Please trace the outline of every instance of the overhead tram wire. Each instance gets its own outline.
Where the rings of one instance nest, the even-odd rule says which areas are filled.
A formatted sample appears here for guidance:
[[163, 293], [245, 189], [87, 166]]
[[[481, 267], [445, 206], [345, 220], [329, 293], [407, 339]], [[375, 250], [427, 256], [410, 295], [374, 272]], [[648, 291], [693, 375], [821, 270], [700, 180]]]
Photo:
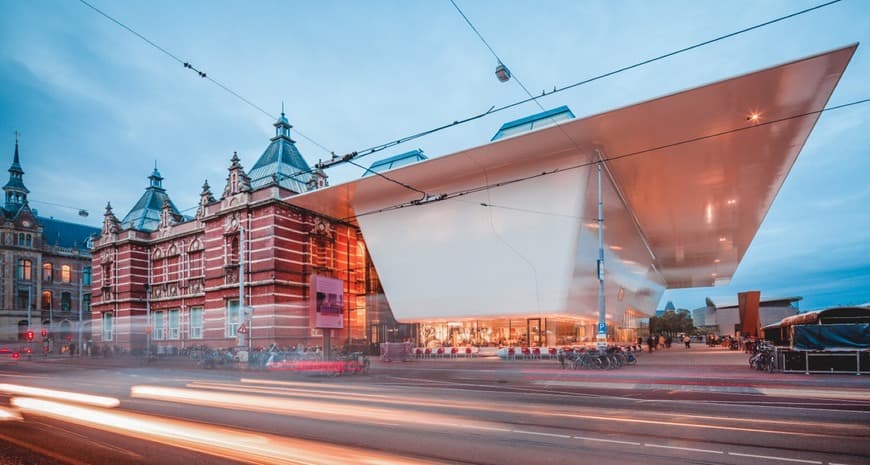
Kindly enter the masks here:
[[[191, 70], [202, 78], [211, 82], [249, 106], [257, 110], [268, 117], [273, 121], [279, 119], [277, 117], [238, 93], [188, 62], [183, 60], [130, 27], [96, 7], [85, 0], [79, 0], [79, 2], [96, 12], [110, 21], [121, 27], [177, 62], [183, 65], [184, 68]], [[295, 132], [300, 136], [318, 147], [327, 153], [333, 153], [333, 151], [296, 129]]]
[[842, 0], [834, 0], [811, 7], [726, 34], [642, 61], [559, 88], [555, 86], [551, 92], [543, 91], [541, 95], [535, 96], [498, 107], [494, 106], [484, 112], [440, 126], [362, 150], [350, 152], [342, 156], [335, 156], [330, 160], [318, 163], [317, 168], [322, 169], [346, 162], [351, 159], [361, 158], [397, 145], [479, 119], [541, 98], [605, 78], [698, 48], [779, 22], [799, 16], [840, 2]]
[[[870, 98], [858, 100], [813, 111], [793, 115], [777, 119], [709, 134], [681, 140], [666, 144], [627, 153], [605, 157], [599, 160], [581, 163], [508, 180], [443, 194], [439, 196], [436, 200], [447, 200], [495, 188], [501, 187], [550, 175], [596, 165], [601, 162], [607, 162], [625, 159], [638, 156], [665, 149], [701, 141], [788, 121], [867, 103], [870, 103]], [[406, 202], [374, 210], [358, 213], [353, 216], [357, 217], [372, 215], [403, 208], [418, 206], [413, 202]], [[354, 218], [341, 218], [343, 222]], [[488, 204], [482, 206], [491, 207], [497, 206]], [[539, 214], [546, 214], [543, 212], [535, 212]]]
[[[78, 0], [83, 4], [124, 29], [133, 34], [164, 54], [181, 64], [185, 68], [193, 71], [202, 78], [207, 79], [219, 87], [270, 118], [274, 121], [278, 118], [222, 83], [207, 74], [190, 63], [185, 61], [147, 38], [138, 32], [84, 0]], [[334, 154], [334, 152], [318, 142], [296, 129], [296, 133], [329, 154]], [[383, 174], [378, 175], [413, 191], [421, 193], [425, 198], [429, 195], [404, 183], [395, 180]], [[303, 170], [286, 176], [292, 178], [312, 172], [310, 168], [308, 171]]]

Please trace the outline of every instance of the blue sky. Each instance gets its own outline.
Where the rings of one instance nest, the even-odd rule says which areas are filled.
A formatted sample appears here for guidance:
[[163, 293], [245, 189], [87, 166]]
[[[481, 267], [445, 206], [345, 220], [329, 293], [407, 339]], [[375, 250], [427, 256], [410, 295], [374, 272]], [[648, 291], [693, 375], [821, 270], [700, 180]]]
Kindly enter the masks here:
[[[141, 194], [156, 160], [172, 199], [181, 210], [195, 206], [204, 178], [219, 195], [234, 150], [248, 169], [269, 143], [273, 121], [77, 1], [0, 1], [0, 164], [11, 162], [15, 130], [21, 131], [21, 157], [32, 206], [45, 216], [99, 225], [107, 200], [122, 217]], [[515, 80], [501, 85], [493, 75], [495, 60], [448, 1], [328, 1], [310, 2], [152, 1], [146, 2], [91, 0], [93, 4], [276, 116], [283, 100], [288, 118], [297, 130], [338, 154], [363, 149], [525, 98]], [[667, 291], [659, 307], [669, 300], [682, 309], [702, 306], [706, 295], [721, 303], [734, 303], [739, 290], [762, 290], [762, 298], [803, 296], [802, 309], [870, 302], [870, 103], [823, 114], [728, 287]], [[562, 86], [820, 3], [816, 1], [616, 1], [456, 1], [508, 66], [533, 93]], [[545, 108], [567, 105], [581, 117], [858, 42], [870, 44], [870, 1], [845, 1], [780, 23], [542, 99]], [[503, 122], [540, 111], [531, 103], [364, 158], [364, 163], [419, 147], [433, 157], [486, 143]], [[835, 105], [870, 97], [870, 57], [861, 45], [829, 103]], [[297, 146], [310, 163], [329, 156], [322, 148], [297, 135]], [[357, 167], [341, 167], [329, 172], [332, 184], [361, 175]], [[75, 214], [80, 207], [92, 213], [84, 220]]]

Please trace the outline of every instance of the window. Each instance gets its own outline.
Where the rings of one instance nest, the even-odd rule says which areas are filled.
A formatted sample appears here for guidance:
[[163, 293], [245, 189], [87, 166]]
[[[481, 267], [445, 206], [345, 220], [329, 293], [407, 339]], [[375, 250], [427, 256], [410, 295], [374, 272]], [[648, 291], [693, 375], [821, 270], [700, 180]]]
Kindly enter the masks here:
[[17, 295], [17, 303], [16, 307], [19, 309], [27, 309], [30, 302], [30, 294], [29, 289], [19, 289]]
[[61, 270], [61, 281], [65, 283], [70, 283], [71, 281], [71, 269], [69, 265], [62, 265]]
[[32, 235], [30, 234], [26, 234], [25, 239], [25, 247], [26, 247], [30, 248], [32, 245]]
[[82, 296], [82, 304], [83, 318], [90, 319], [89, 315], [91, 311], [91, 294], [87, 293]]
[[90, 286], [92, 281], [92, 271], [91, 266], [84, 266], [82, 269], [82, 284], [85, 286]]
[[162, 340], [165, 338], [164, 317], [164, 311], [157, 311], [152, 313], [153, 327], [153, 339], [158, 340]]
[[41, 309], [44, 310], [48, 310], [52, 309], [52, 292], [47, 290], [42, 292]]
[[25, 235], [24, 233], [20, 233], [18, 234], [18, 238], [17, 245], [20, 246], [24, 246], [25, 242]]
[[17, 277], [21, 280], [31, 280], [32, 272], [32, 262], [27, 259], [19, 259], [18, 264]]
[[71, 309], [71, 294], [68, 292], [62, 292], [61, 299], [61, 310], [65, 312], [69, 312]]
[[203, 337], [202, 327], [203, 325], [203, 309], [200, 307], [194, 307], [190, 309], [189, 325], [190, 323], [190, 339], [199, 339]]
[[226, 337], [236, 337], [238, 328], [241, 322], [241, 315], [239, 303], [238, 301], [227, 301], [226, 318]]
[[113, 334], [113, 324], [112, 313], [108, 312], [102, 314], [102, 341], [111, 341]]
[[179, 310], [177, 309], [170, 310], [168, 315], [169, 319], [168, 326], [168, 339], [179, 339], [180, 335], [179, 324]]
[[52, 273], [52, 264], [50, 263], [44, 263], [42, 267], [42, 277], [43, 281], [50, 282], [51, 282], [53, 278]]

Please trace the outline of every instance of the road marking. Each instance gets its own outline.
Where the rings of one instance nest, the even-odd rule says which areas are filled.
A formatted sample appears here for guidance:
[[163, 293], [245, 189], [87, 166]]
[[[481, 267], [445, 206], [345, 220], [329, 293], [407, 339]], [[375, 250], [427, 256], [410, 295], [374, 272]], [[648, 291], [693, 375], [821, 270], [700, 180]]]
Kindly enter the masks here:
[[644, 446], [658, 448], [673, 449], [693, 452], [697, 452], [719, 454], [724, 454], [724, 451], [692, 448], [675, 446], [661, 445], [659, 444], [645, 443]]
[[604, 442], [611, 443], [640, 446], [642, 444], [638, 442], [627, 441], [615, 440], [588, 437], [578, 436], [573, 436], [574, 439], [578, 439], [590, 441]]
[[512, 432], [526, 434], [544, 436], [561, 438], [568, 439], [572, 437], [569, 435], [550, 433], [539, 432], [519, 430], [512, 430]]
[[493, 431], [507, 432], [511, 432], [513, 430], [503, 428], [489, 427], [474, 425], [460, 425], [460, 427], [472, 429], [477, 429]]
[[815, 464], [821, 465], [824, 462], [809, 460], [788, 458], [775, 456], [766, 456], [750, 454], [746, 454], [733, 452], [728, 452], [728, 455], [763, 459], [778, 460], [792, 462]]

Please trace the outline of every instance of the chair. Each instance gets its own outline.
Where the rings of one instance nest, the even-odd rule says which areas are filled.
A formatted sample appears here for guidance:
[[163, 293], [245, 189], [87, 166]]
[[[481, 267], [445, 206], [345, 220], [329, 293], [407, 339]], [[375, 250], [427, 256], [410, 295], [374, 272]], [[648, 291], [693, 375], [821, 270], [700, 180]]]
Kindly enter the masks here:
[[548, 349], [549, 358], [552, 359], [552, 358], [556, 358], [558, 352], [556, 348], [552, 347]]
[[507, 353], [507, 359], [516, 359], [516, 352], [514, 348], [513, 347], [509, 347]]
[[450, 352], [450, 356], [451, 358], [455, 358], [458, 356], [459, 350], [459, 349], [455, 347], [451, 347]]
[[428, 359], [428, 358], [432, 357], [432, 352], [431, 348], [426, 348], [424, 352], [424, 357]]
[[415, 351], [415, 358], [423, 358], [423, 356], [424, 354], [422, 349], [420, 348], [416, 348]]
[[436, 354], [438, 358], [443, 358], [445, 351], [443, 347], [439, 347], [437, 350]]
[[472, 351], [471, 347], [466, 347], [465, 350], [465, 354], [466, 358], [472, 357]]
[[525, 359], [531, 358], [531, 352], [529, 348], [527, 347], [522, 347], [521, 350], [522, 357]]
[[541, 352], [540, 348], [536, 347], [532, 349], [532, 358], [535, 359], [541, 359]]

